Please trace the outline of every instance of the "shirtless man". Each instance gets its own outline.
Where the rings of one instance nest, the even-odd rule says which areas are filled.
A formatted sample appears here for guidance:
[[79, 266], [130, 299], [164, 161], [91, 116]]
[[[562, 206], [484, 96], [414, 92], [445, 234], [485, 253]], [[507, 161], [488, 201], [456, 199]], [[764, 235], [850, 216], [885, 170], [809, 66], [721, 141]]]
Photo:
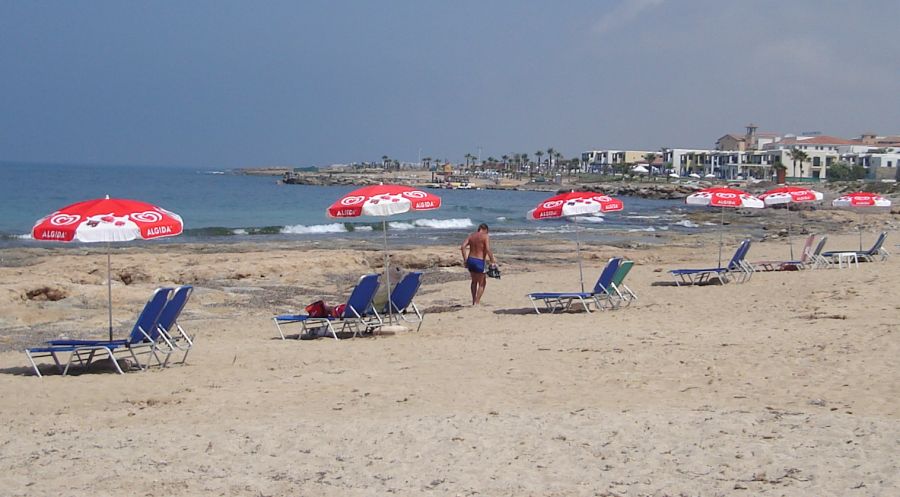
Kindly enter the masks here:
[[495, 264], [494, 256], [490, 247], [489, 235], [488, 233], [489, 229], [487, 225], [483, 223], [479, 225], [476, 232], [469, 235], [461, 246], [461, 253], [463, 260], [463, 265], [469, 270], [471, 278], [471, 287], [472, 301], [473, 305], [478, 305], [484, 292], [486, 284], [485, 265], [485, 259], [489, 260], [491, 264]]

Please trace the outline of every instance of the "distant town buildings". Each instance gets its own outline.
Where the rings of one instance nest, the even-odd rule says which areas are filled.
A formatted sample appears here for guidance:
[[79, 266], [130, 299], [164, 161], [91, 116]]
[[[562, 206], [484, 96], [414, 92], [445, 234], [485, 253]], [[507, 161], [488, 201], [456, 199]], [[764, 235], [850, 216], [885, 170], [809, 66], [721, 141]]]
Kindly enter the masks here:
[[731, 180], [761, 179], [774, 180], [782, 172], [788, 181], [821, 181], [830, 179], [900, 180], [900, 136], [866, 132], [855, 138], [842, 138], [815, 132], [792, 134], [761, 132], [756, 124], [747, 124], [744, 133], [727, 133], [715, 140], [713, 149], [665, 148], [658, 150], [594, 149], [568, 159], [554, 148], [528, 153], [509, 153], [498, 158], [490, 157], [484, 159], [470, 153], [465, 154], [465, 163], [456, 164], [444, 159], [425, 157], [416, 162], [399, 161], [384, 154], [379, 161], [332, 165], [318, 168], [328, 172], [381, 170], [429, 170], [436, 177], [475, 175], [494, 178], [529, 178], [535, 181], [560, 181], [562, 177], [580, 173], [609, 174], [644, 174]]
[[865, 168], [866, 179], [900, 179], [900, 136], [880, 136], [872, 132], [863, 133], [859, 138], [847, 139], [815, 133], [779, 135], [775, 133], [759, 132], [757, 124], [747, 124], [744, 134], [725, 134], [716, 140], [714, 149], [698, 149], [664, 148], [658, 152], [659, 160], [647, 161], [648, 155], [655, 152], [620, 150], [590, 150], [581, 154], [584, 171], [602, 173], [626, 171], [624, 165], [646, 164], [653, 174], [668, 174], [681, 176], [712, 177], [723, 179], [773, 179], [779, 168], [784, 168], [786, 177], [795, 181], [827, 180], [830, 168], [840, 165], [844, 169], [859, 166]]

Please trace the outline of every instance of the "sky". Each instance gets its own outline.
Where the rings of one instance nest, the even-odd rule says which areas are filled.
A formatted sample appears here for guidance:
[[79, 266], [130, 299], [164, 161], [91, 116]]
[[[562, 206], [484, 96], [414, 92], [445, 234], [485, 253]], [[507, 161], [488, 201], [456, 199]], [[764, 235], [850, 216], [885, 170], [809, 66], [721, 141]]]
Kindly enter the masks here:
[[733, 2], [714, 0], [421, 1], [313, 0], [296, 1], [160, 0], [151, 2], [0, 0], [0, 161], [109, 164], [183, 165], [227, 168], [272, 165], [304, 166], [379, 160], [384, 155], [407, 162], [426, 157], [462, 162], [467, 152], [483, 158], [555, 148], [569, 158], [591, 149], [711, 148], [724, 133], [742, 133], [750, 121], [765, 132], [794, 133], [813, 131], [850, 138], [865, 132], [900, 135], [900, 23], [900, 3], [895, 0], [764, 0]]

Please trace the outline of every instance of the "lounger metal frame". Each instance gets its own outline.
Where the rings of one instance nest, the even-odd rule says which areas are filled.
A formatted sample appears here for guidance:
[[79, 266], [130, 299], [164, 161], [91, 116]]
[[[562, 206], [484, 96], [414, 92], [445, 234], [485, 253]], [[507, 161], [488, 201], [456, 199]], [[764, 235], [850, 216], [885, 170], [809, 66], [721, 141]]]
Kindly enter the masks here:
[[822, 253], [822, 257], [827, 259], [833, 264], [836, 259], [837, 254], [848, 252], [856, 253], [858, 260], [862, 262], [875, 262], [877, 256], [882, 263], [891, 255], [883, 246], [888, 234], [886, 231], [880, 233], [880, 234], [876, 241], [870, 249], [863, 251], [856, 250], [838, 251], [830, 251]]
[[[161, 367], [163, 362], [157, 353], [160, 334], [157, 325], [159, 315], [172, 292], [172, 288], [158, 288], [144, 307], [136, 322], [128, 339], [112, 340], [49, 340], [47, 346], [28, 348], [25, 352], [37, 376], [42, 376], [34, 358], [51, 357], [57, 368], [63, 376], [67, 375], [74, 361], [83, 367], [90, 365], [94, 360], [98, 352], [105, 352], [119, 374], [125, 374], [118, 363], [116, 352], [126, 349], [140, 370], [146, 370], [150, 365], [149, 357], [145, 366], [138, 357], [138, 351], [145, 349], [147, 354], [153, 357]], [[69, 357], [64, 368], [59, 357], [59, 353], [68, 353]]]
[[[160, 334], [159, 347], [164, 344], [167, 350], [165, 359], [162, 364], [163, 368], [168, 365], [170, 357], [177, 351], [184, 351], [180, 364], [184, 364], [188, 355], [194, 344], [194, 338], [189, 335], [180, 324], [179, 318], [194, 289], [189, 284], [176, 288], [160, 315], [157, 325]], [[163, 324], [164, 319], [171, 322]], [[172, 312], [171, 316], [166, 313]]]
[[611, 285], [619, 300], [617, 307], [623, 304], [627, 307], [631, 305], [632, 302], [638, 299], [637, 295], [623, 282], [634, 266], [634, 262], [629, 260], [623, 260], [620, 264], [618, 269], [614, 277]]
[[800, 260], [784, 261], [761, 261], [753, 262], [752, 265], [755, 271], [782, 271], [790, 268], [794, 268], [798, 270], [806, 269], [807, 264], [811, 262], [811, 256], [812, 248], [816, 235], [814, 234], [808, 236], [804, 244]]
[[[377, 292], [380, 283], [378, 274], [369, 274], [361, 277], [351, 293], [343, 314], [340, 318], [328, 317], [310, 317], [306, 315], [278, 315], [271, 318], [282, 340], [286, 339], [282, 325], [300, 323], [302, 331], [300, 336], [309, 335], [311, 331], [325, 328], [327, 334], [339, 341], [338, 332], [332, 323], [337, 322], [341, 323], [340, 332], [342, 333], [349, 329], [353, 332], [353, 337], [374, 330], [383, 325], [383, 320], [378, 312], [372, 306], [372, 301]], [[371, 294], [365, 295], [356, 293], [368, 290]], [[358, 305], [359, 309], [353, 304], [359, 304], [365, 298], [365, 305]], [[375, 283], [369, 283], [373, 278]]]
[[723, 285], [729, 281], [732, 276], [736, 282], [743, 283], [749, 280], [752, 276], [754, 272], [753, 265], [746, 261], [745, 258], [751, 245], [751, 240], [747, 239], [742, 241], [728, 265], [724, 267], [696, 269], [677, 269], [668, 271], [673, 277], [677, 286], [686, 285], [696, 285], [708, 283], [712, 276], [716, 276], [717, 281]]
[[[382, 316], [389, 315], [388, 311], [405, 322], [413, 324], [417, 324], [416, 331], [419, 332], [424, 320], [424, 315], [415, 303], [414, 299], [421, 285], [422, 272], [411, 272], [406, 274], [402, 280], [396, 285], [391, 293], [389, 301], [382, 313]], [[408, 288], [412, 286], [413, 284], [415, 288]]]
[[530, 300], [537, 314], [542, 314], [537, 302], [542, 302], [545, 311], [551, 314], [568, 310], [579, 303], [587, 313], [591, 313], [590, 306], [592, 302], [596, 305], [598, 310], [603, 310], [605, 301], [611, 309], [617, 305], [610, 296], [617, 291], [611, 285], [622, 259], [618, 257], [609, 259], [594, 287], [594, 292], [537, 292], [526, 295]]

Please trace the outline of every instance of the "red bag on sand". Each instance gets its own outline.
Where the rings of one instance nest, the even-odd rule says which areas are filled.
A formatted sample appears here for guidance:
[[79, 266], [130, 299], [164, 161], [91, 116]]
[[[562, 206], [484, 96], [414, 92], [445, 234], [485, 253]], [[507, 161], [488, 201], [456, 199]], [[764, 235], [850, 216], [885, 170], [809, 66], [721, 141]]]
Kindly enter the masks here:
[[324, 300], [319, 300], [307, 306], [305, 309], [309, 317], [326, 317], [328, 316]]
[[336, 318], [340, 318], [343, 316], [346, 306], [346, 304], [342, 304], [335, 306], [332, 310], [332, 317]]

